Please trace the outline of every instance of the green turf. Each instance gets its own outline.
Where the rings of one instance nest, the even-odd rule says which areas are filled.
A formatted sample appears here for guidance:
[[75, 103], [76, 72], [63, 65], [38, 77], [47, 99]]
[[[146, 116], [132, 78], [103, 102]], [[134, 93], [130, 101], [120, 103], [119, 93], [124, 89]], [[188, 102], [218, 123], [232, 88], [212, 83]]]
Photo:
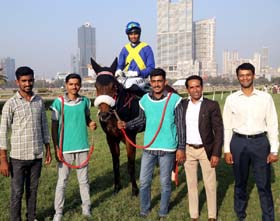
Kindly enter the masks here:
[[[72, 171], [67, 187], [64, 214], [64, 220], [70, 221], [89, 220], [100, 220], [104, 221], [117, 220], [145, 220], [138, 216], [139, 212], [139, 197], [135, 198], [130, 198], [131, 190], [127, 169], [126, 152], [123, 144], [121, 147], [121, 177], [123, 188], [118, 194], [113, 196], [113, 181], [112, 162], [110, 152], [105, 140], [104, 134], [99, 126], [96, 131], [90, 134], [90, 142], [93, 135], [95, 150], [90, 162], [90, 171], [89, 175], [90, 183], [93, 219], [89, 219], [82, 217], [80, 196], [75, 171]], [[218, 214], [219, 220], [226, 221], [235, 220], [235, 215], [233, 209], [233, 189], [234, 181], [231, 167], [226, 165], [223, 159], [217, 169], [218, 191]], [[52, 220], [54, 212], [53, 203], [57, 176], [55, 159], [50, 166], [44, 166], [42, 172], [39, 189], [37, 211], [38, 220]], [[170, 212], [166, 220], [189, 220], [186, 180], [182, 166], [179, 171], [179, 187], [172, 186], [172, 196], [170, 206]], [[261, 211], [257, 191], [252, 177], [250, 177], [248, 185], [249, 197], [247, 212], [247, 221], [261, 220]], [[10, 179], [0, 176], [0, 221], [5, 221], [9, 219]], [[280, 171], [279, 162], [273, 164], [272, 177], [272, 188], [275, 206], [275, 220], [280, 220], [280, 188], [279, 181]], [[158, 167], [156, 168], [152, 186], [152, 211], [147, 220], [158, 220], [157, 214], [159, 209], [160, 192], [159, 175]], [[207, 220], [207, 208], [204, 188], [200, 173], [199, 177], [200, 181], [199, 183], [201, 220]], [[139, 175], [140, 159], [142, 150], [137, 150], [136, 165], [137, 183]], [[278, 112], [278, 117], [280, 108], [280, 95], [273, 95]], [[219, 101], [222, 108], [226, 94], [221, 101], [221, 95], [219, 94], [214, 97]], [[92, 119], [97, 120], [96, 113], [96, 109], [92, 107]], [[138, 134], [138, 143], [141, 144], [143, 134]], [[23, 201], [23, 218], [25, 213], [25, 201]], [[51, 115], [48, 110], [48, 117]], [[212, 99], [212, 95], [207, 96]]]

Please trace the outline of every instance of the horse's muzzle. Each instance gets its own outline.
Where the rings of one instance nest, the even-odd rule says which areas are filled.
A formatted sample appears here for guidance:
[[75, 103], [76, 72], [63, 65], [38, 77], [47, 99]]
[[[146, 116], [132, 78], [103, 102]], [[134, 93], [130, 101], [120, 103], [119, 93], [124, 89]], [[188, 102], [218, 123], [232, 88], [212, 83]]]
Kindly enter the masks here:
[[99, 111], [98, 116], [100, 121], [102, 122], [106, 122], [114, 116], [113, 112], [111, 111], [107, 112], [103, 112]]

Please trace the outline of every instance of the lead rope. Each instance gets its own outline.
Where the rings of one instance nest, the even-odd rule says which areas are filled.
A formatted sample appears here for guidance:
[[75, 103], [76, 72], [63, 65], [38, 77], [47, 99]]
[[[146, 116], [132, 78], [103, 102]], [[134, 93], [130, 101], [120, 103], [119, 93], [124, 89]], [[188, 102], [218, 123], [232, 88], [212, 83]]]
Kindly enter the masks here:
[[62, 163], [68, 167], [72, 169], [79, 169], [87, 165], [94, 150], [93, 137], [92, 135], [92, 144], [90, 148], [89, 152], [85, 161], [84, 161], [79, 165], [73, 165], [66, 162], [63, 156], [63, 147], [64, 129], [64, 98], [63, 96], [59, 96], [61, 99], [62, 104], [61, 105], [61, 123], [60, 134], [59, 151], [59, 158], [60, 158]]
[[[125, 138], [129, 143], [130, 144], [135, 147], [140, 149], [144, 149], [150, 147], [153, 143], [158, 135], [162, 126], [162, 125], [164, 118], [168, 103], [172, 94], [172, 93], [173, 92], [169, 93], [166, 101], [165, 104], [162, 114], [159, 126], [152, 140], [147, 145], [143, 146], [135, 144], [127, 135], [125, 130], [122, 128], [121, 130]], [[113, 110], [116, 117], [119, 122], [121, 120], [116, 111], [117, 110]]]
[[[130, 144], [135, 147], [140, 149], [144, 149], [150, 147], [156, 138], [161, 129], [164, 118], [168, 103], [172, 94], [172, 92], [170, 92], [166, 101], [162, 114], [160, 123], [158, 128], [153, 138], [150, 143], [144, 146], [138, 145], [132, 142], [130, 138], [127, 136], [126, 131], [122, 128], [121, 130], [126, 139], [129, 143]], [[178, 163], [176, 160], [175, 165], [175, 184], [177, 187], [179, 183], [178, 174]], [[117, 120], [121, 120], [119, 116], [116, 111], [117, 110], [113, 110], [114, 113], [117, 119]]]

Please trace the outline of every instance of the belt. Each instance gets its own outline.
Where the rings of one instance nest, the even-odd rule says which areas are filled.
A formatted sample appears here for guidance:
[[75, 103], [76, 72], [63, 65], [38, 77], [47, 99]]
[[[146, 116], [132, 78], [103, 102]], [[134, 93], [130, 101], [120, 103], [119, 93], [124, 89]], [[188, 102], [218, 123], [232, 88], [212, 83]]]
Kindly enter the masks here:
[[202, 144], [186, 144], [189, 146], [195, 149], [199, 149], [204, 147], [204, 145]]
[[242, 138], [250, 139], [254, 139], [266, 136], [266, 132], [261, 133], [259, 134], [251, 135], [247, 135], [241, 134], [234, 132], [234, 136], [235, 135]]

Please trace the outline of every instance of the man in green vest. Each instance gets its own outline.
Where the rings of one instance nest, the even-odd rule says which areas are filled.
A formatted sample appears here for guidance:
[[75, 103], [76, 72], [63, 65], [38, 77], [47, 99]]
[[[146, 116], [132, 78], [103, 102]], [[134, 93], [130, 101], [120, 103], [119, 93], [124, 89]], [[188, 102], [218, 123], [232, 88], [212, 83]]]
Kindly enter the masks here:
[[[156, 165], [158, 162], [160, 169], [161, 197], [160, 204], [159, 217], [163, 218], [167, 216], [169, 211], [169, 204], [171, 193], [171, 176], [174, 160], [175, 159], [180, 163], [185, 162], [185, 144], [180, 142], [183, 139], [178, 136], [177, 130], [183, 126], [183, 122], [181, 121], [183, 112], [180, 104], [181, 98], [177, 93], [169, 93], [166, 89], [166, 73], [163, 69], [157, 68], [151, 71], [150, 80], [152, 91], [144, 95], [139, 102], [139, 116], [128, 122], [118, 121], [118, 128], [120, 129], [124, 128], [138, 130], [145, 128], [144, 139], [144, 145], [147, 146], [151, 141], [158, 130], [161, 120], [162, 113], [165, 108], [165, 113], [160, 130], [153, 143], [143, 151], [141, 162], [140, 177], [140, 216], [145, 217], [149, 215], [151, 208], [151, 187], [153, 176], [153, 172]], [[167, 99], [168, 101], [166, 106]]]
[[[96, 123], [90, 119], [90, 108], [91, 104], [88, 98], [79, 94], [82, 81], [80, 75], [73, 73], [68, 75], [65, 80], [66, 94], [62, 97], [56, 98], [50, 107], [52, 111], [52, 137], [57, 159], [58, 159], [58, 178], [56, 187], [54, 204], [55, 210], [53, 221], [61, 221], [63, 214], [63, 210], [65, 199], [65, 193], [68, 179], [70, 174], [71, 168], [62, 163], [63, 160], [59, 153], [59, 148], [62, 148], [63, 159], [70, 164], [74, 162], [78, 165], [87, 160], [89, 148], [87, 126], [92, 130], [96, 129]], [[90, 189], [88, 175], [88, 163], [86, 165], [78, 169], [76, 169], [82, 203], [82, 214], [87, 217], [91, 217], [91, 212]], [[63, 124], [63, 129], [64, 133], [60, 134], [62, 119], [64, 119]], [[60, 136], [64, 136], [61, 144], [60, 142]], [[64, 104], [62, 112], [62, 103]]]

